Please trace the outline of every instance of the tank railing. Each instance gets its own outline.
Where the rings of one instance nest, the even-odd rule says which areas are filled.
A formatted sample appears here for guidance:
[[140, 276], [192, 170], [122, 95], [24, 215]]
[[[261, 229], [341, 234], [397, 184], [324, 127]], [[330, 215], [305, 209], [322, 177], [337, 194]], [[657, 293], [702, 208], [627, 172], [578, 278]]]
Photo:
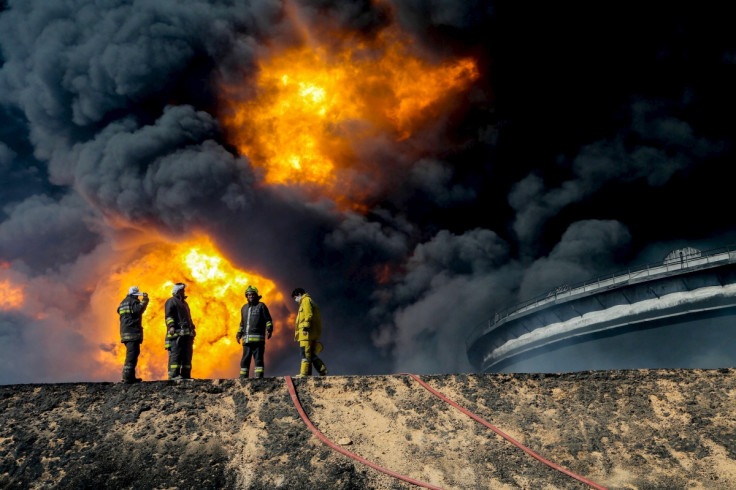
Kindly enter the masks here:
[[468, 339], [472, 341], [481, 330], [489, 329], [495, 324], [515, 314], [530, 310], [546, 304], [553, 303], [560, 298], [564, 298], [628, 282], [632, 279], [657, 275], [673, 271], [681, 270], [731, 259], [733, 257], [736, 261], [736, 245], [730, 245], [690, 255], [685, 255], [664, 261], [652, 263], [631, 267], [624, 271], [620, 271], [571, 285], [562, 285], [532, 298], [505, 308], [495, 313], [493, 319], [488, 321], [487, 327], [485, 324], [474, 329]]

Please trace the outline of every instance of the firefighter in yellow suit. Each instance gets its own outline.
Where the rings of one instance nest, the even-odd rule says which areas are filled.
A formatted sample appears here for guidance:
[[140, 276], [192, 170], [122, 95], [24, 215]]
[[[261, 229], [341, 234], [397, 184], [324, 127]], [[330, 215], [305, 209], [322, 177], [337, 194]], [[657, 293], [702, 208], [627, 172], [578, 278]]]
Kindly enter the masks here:
[[327, 375], [327, 368], [323, 362], [317, 355], [322, 349], [322, 345], [319, 341], [321, 337], [321, 317], [319, 307], [310, 296], [303, 288], [295, 288], [291, 295], [294, 300], [299, 304], [299, 308], [296, 319], [295, 328], [295, 341], [299, 342], [301, 357], [301, 365], [300, 374], [295, 377], [304, 377], [311, 376], [313, 364], [321, 376]]

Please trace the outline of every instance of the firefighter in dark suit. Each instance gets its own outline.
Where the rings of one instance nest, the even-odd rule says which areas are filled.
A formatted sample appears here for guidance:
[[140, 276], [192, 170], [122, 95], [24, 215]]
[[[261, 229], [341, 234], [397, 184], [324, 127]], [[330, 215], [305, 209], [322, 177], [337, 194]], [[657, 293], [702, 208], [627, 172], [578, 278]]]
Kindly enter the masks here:
[[[148, 305], [148, 294], [139, 292], [137, 285], [129, 288], [128, 294], [122, 301], [117, 309], [120, 319], [120, 331], [121, 341], [126, 347], [126, 355], [122, 372], [122, 382], [127, 383], [133, 383], [140, 382], [143, 380], [137, 377], [135, 372], [140, 352], [140, 348], [143, 338], [142, 316]], [[139, 300], [139, 296], [142, 296], [143, 300]]]
[[165, 320], [167, 329], [165, 347], [169, 351], [168, 372], [168, 377], [173, 380], [186, 379], [191, 379], [193, 348], [193, 342], [196, 335], [196, 329], [192, 319], [190, 309], [186, 299], [185, 291], [186, 285], [182, 283], [176, 283], [172, 289], [172, 297], [165, 302]]
[[270, 313], [265, 303], [259, 302], [262, 297], [254, 286], [249, 285], [244, 293], [248, 302], [241, 307], [241, 322], [236, 336], [237, 342], [242, 343], [243, 351], [240, 366], [240, 379], [248, 378], [251, 356], [254, 360], [254, 378], [264, 378], [264, 366], [265, 340], [271, 338], [273, 331], [273, 325]]

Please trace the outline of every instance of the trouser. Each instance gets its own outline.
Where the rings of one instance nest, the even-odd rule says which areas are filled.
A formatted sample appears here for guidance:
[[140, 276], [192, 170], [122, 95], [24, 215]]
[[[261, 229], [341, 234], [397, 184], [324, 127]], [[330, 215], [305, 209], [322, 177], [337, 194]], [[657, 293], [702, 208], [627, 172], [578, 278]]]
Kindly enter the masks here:
[[254, 360], [254, 375], [256, 378], [260, 378], [264, 377], [264, 365], [265, 341], [258, 342], [250, 342], [243, 344], [243, 352], [240, 364], [240, 378], [247, 378], [249, 373], [249, 369], [251, 361], [251, 356]]
[[124, 342], [126, 349], [126, 355], [122, 372], [122, 381], [131, 381], [135, 379], [135, 372], [140, 352], [141, 340], [137, 340], [135, 341], [130, 341]]
[[169, 351], [169, 358], [168, 369], [169, 379], [179, 376], [186, 379], [191, 378], [191, 365], [193, 353], [193, 340], [192, 336], [187, 335], [178, 337], [176, 341], [172, 342]]
[[300, 341], [301, 365], [300, 375], [304, 376], [308, 376], [312, 374], [312, 364], [322, 376], [327, 374], [327, 369], [324, 363], [317, 355], [322, 349], [322, 344], [317, 341]]

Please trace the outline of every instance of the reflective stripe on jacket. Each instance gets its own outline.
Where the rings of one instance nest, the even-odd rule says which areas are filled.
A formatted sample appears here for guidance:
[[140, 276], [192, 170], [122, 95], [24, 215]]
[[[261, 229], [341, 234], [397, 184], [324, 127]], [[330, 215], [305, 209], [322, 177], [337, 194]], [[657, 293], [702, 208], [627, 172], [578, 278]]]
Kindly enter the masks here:
[[[172, 342], [175, 342], [180, 337], [193, 335], [195, 331], [195, 327], [192, 320], [190, 310], [187, 302], [179, 297], [173, 296], [166, 301], [164, 308], [165, 310], [166, 334], [165, 348], [169, 348]], [[174, 327], [174, 333], [169, 335], [169, 328]]]
[[143, 338], [142, 316], [146, 309], [148, 304], [148, 298], [144, 297], [142, 302], [134, 295], [127, 295], [120, 304], [117, 310], [120, 317], [120, 330], [121, 342], [138, 341], [142, 342]]
[[266, 305], [261, 302], [254, 304], [247, 303], [242, 306], [241, 311], [241, 321], [237, 332], [242, 334], [242, 343], [255, 342], [261, 342], [266, 340], [266, 332], [272, 332], [273, 328], [272, 319], [269, 311]]

